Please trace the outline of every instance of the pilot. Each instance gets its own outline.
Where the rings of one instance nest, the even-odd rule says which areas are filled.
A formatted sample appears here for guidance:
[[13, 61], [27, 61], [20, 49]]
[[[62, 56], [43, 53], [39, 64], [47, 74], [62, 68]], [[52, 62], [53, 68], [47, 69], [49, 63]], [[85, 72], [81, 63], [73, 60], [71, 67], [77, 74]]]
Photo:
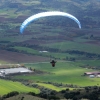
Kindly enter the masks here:
[[52, 64], [52, 67], [56, 67], [55, 66], [56, 61], [52, 60], [50, 63]]

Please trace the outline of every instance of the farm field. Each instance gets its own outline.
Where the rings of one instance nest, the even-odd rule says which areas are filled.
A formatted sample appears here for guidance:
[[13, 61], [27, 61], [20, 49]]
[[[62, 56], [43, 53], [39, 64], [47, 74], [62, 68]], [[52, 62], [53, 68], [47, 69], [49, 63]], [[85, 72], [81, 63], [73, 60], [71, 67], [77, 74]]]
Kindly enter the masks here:
[[[71, 41], [66, 41], [68, 42], [64, 41], [66, 42], [55, 43], [51, 44], [53, 43], [49, 44], [49, 47], [54, 48], [55, 48], [59, 49], [63, 51], [68, 50], [77, 50], [91, 53], [95, 53], [100, 54], [100, 47], [98, 45], [85, 43], [86, 42], [89, 40], [85, 40], [84, 42], [80, 41], [81, 42], [77, 41], [79, 42], [75, 41], [77, 42]], [[44, 46], [48, 46], [48, 44], [44, 44]], [[81, 44], [82, 44], [82, 45], [81, 46]]]
[[[17, 75], [13, 76], [15, 77], [11, 77], [13, 81], [4, 80], [0, 79], [0, 95], [2, 95], [15, 90], [21, 93], [26, 93], [32, 91], [38, 94], [41, 90], [54, 90], [58, 92], [62, 90], [66, 90], [66, 88], [70, 90], [78, 89], [80, 87], [92, 86], [96, 86], [100, 87], [100, 78], [94, 77], [96, 78], [91, 78], [88, 76], [83, 76], [85, 72], [91, 72], [100, 71], [100, 15], [98, 12], [100, 11], [100, 1], [98, 0], [70, 0], [27, 0], [29, 1], [23, 0], [1, 0], [0, 3], [0, 59], [0, 68], [4, 68], [3, 66], [4, 64], [6, 69], [8, 66], [13, 67], [9, 64], [19, 64], [23, 65], [31, 70], [35, 70], [38, 71], [31, 74]], [[20, 27], [23, 21], [32, 15], [42, 12], [49, 11], [60, 11], [67, 12], [71, 14], [77, 18], [80, 22], [82, 26], [82, 29], [79, 29], [77, 25], [74, 21], [69, 18], [67, 18], [60, 16], [56, 16], [41, 18], [37, 19], [39, 20], [34, 21], [25, 28], [23, 34], [20, 33]], [[52, 67], [50, 62], [52, 59], [56, 60], [57, 62], [55, 67]], [[34, 99], [38, 100], [40, 98], [36, 98], [26, 95], [25, 100], [27, 99], [31, 100]], [[6, 100], [13, 100], [21, 98], [23, 95], [10, 99], [9, 98]], [[26, 87], [27, 83], [33, 87]], [[38, 85], [38, 88], [34, 88], [34, 84]], [[57, 86], [57, 84], [63, 85], [65, 86]], [[46, 53], [39, 51], [47, 51]], [[73, 86], [68, 88], [68, 85]], [[72, 88], [76, 86], [77, 88]]]
[[17, 91], [21, 93], [24, 92], [24, 93], [27, 92], [25, 93], [30, 92], [34, 91], [36, 94], [40, 92], [39, 89], [28, 87], [19, 82], [8, 81], [0, 79], [0, 95], [3, 95], [13, 91]]
[[0, 50], [1, 54], [0, 52], [0, 62], [1, 64], [10, 63], [22, 63], [29, 62], [27, 63], [36, 62], [48, 61], [49, 59], [49, 58], [36, 55], [23, 54], [21, 53], [13, 52], [4, 50]]
[[43, 71], [49, 72], [50, 74], [35, 75], [23, 76], [17, 76], [14, 78], [21, 79], [32, 80], [38, 82], [51, 82], [56, 83], [71, 84], [81, 86], [93, 86], [99, 84], [100, 86], [99, 81], [100, 83], [100, 78], [91, 78], [87, 76], [83, 76], [84, 72], [90, 72], [99, 71], [97, 70], [96, 70], [84, 68], [79, 67], [80, 65], [84, 65], [84, 63], [78, 62], [79, 63], [75, 62], [57, 62], [56, 65], [57, 66], [53, 68], [50, 63], [45, 63], [29, 64], [25, 64], [25, 66], [30, 67], [34, 69], [37, 69]]
[[65, 90], [67, 88], [63, 87], [58, 87], [50, 84], [40, 83], [33, 83], [36, 84], [40, 86], [42, 86], [46, 88], [54, 90], [58, 92], [62, 90]]
[[38, 50], [35, 50], [31, 48], [25, 47], [20, 47], [16, 46], [18, 47], [12, 47], [14, 48], [20, 51], [21, 51], [21, 50], [31, 54], [37, 55], [44, 56], [48, 57], [50, 60], [50, 56], [52, 56], [56, 58], [65, 59], [67, 58], [65, 57], [79, 57], [76, 55], [71, 55], [67, 53], [61, 53], [57, 52], [59, 53], [53, 52], [51, 52], [47, 51], [46, 53], [42, 53]]

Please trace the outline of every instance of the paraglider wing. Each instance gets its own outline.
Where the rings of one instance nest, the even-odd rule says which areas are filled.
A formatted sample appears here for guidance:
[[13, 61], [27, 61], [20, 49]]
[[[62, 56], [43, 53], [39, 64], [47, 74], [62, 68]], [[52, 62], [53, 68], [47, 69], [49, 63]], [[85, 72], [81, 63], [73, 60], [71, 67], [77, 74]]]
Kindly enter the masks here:
[[23, 33], [24, 30], [27, 26], [29, 24], [33, 21], [37, 19], [42, 17], [53, 16], [62, 16], [67, 17], [73, 20], [78, 24], [79, 28], [81, 28], [81, 25], [78, 19], [72, 15], [64, 12], [56, 11], [53, 11], [49, 12], [44, 12], [33, 15], [25, 20], [22, 24], [20, 28], [20, 33]]

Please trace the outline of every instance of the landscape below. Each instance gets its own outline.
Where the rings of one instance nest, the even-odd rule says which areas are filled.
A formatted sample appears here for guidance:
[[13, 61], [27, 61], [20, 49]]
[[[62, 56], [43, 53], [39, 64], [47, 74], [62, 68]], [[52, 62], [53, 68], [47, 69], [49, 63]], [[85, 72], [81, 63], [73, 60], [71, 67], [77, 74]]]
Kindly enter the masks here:
[[[0, 61], [0, 91], [1, 99], [10, 100], [24, 100], [33, 100], [31, 99], [40, 100], [44, 100], [52, 98], [60, 99], [64, 99], [75, 98], [73, 99], [87, 98], [91, 100], [96, 100], [100, 99], [100, 74], [99, 76], [100, 70], [100, 20], [98, 11], [100, 11], [100, 2], [95, 0], [87, 0], [89, 1], [83, 0], [84, 1], [76, 0], [45, 0], [31, 0], [27, 1], [19, 0], [14, 0], [14, 2], [11, 0], [1, 0], [0, 3]], [[20, 34], [19, 29], [21, 24], [25, 19], [34, 14], [45, 11], [58, 10], [58, 4], [59, 6], [59, 10], [64, 11], [70, 13], [74, 15], [79, 19], [82, 24], [82, 29], [80, 30], [76, 24], [71, 20], [66, 18], [58, 17], [54, 17], [42, 18], [30, 24], [25, 30], [23, 34]], [[33, 72], [31, 73], [26, 73], [24, 69], [18, 72], [14, 73], [6, 74], [7, 69], [10, 70], [14, 68], [24, 68]], [[57, 61], [57, 62], [54, 68], [52, 66], [49, 62], [53, 59]]]

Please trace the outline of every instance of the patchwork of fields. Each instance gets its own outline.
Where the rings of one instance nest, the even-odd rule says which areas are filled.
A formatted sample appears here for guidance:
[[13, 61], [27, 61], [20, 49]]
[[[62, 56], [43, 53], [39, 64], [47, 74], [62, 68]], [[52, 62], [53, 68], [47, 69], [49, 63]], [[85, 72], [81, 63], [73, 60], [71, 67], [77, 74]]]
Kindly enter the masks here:
[[[14, 76], [13, 79], [19, 80], [23, 80], [25, 79], [28, 83], [29, 81], [34, 82], [31, 84], [36, 84], [40, 86], [41, 87], [43, 87], [57, 91], [64, 90], [69, 87], [66, 86], [62, 87], [55, 86], [54, 83], [60, 84], [75, 85], [76, 87], [79, 86], [83, 87], [88, 86], [100, 86], [100, 78], [91, 78], [87, 76], [83, 76], [84, 72], [89, 72], [100, 71], [100, 28], [99, 16], [93, 16], [99, 13], [98, 12], [100, 7], [99, 1], [97, 2], [94, 1], [89, 0], [86, 4], [85, 2], [80, 0], [80, 1], [76, 3], [77, 0], [50, 0], [31, 0], [27, 1], [22, 0], [15, 0], [13, 3], [12, 0], [3, 0], [1, 1], [0, 2], [0, 34], [0, 63], [1, 65], [6, 63], [7, 64], [12, 63], [23, 64], [27, 67], [41, 71], [45, 72], [47, 73], [42, 73], [27, 75], [22, 75]], [[41, 18], [32, 24], [31, 24], [25, 29], [24, 34], [20, 34], [19, 29], [22, 22], [28, 17], [32, 15], [40, 12], [43, 11], [58, 10], [58, 9], [62, 11], [70, 12], [79, 18], [79, 19], [82, 23], [82, 29], [80, 30], [78, 29], [76, 24], [73, 21], [66, 18], [59, 17], [55, 17]], [[13, 91], [17, 91], [21, 93], [24, 92], [29, 92], [31, 91], [36, 93], [36, 94], [40, 92], [39, 88], [28, 87], [22, 84], [22, 83], [5, 80], [0, 79], [0, 95], [3, 95], [9, 92]], [[57, 60], [56, 66], [53, 68], [49, 62], [53, 59]], [[44, 51], [49, 51], [46, 53], [41, 53], [38, 51]], [[97, 8], [98, 9], [93, 9], [96, 4]], [[89, 68], [85, 67], [79, 67], [82, 66], [89, 66]], [[91, 5], [90, 1], [92, 2], [92, 7], [91, 6]], [[19, 2], [15, 4], [15, 1]], [[47, 84], [51, 82], [53, 84]], [[92, 8], [92, 12], [91, 11], [90, 13], [91, 9]], [[91, 69], [94, 68], [95, 66], [95, 69]], [[90, 5], [91, 8], [89, 8]], [[72, 9], [69, 8], [71, 7]], [[72, 89], [74, 88], [69, 88]]]

